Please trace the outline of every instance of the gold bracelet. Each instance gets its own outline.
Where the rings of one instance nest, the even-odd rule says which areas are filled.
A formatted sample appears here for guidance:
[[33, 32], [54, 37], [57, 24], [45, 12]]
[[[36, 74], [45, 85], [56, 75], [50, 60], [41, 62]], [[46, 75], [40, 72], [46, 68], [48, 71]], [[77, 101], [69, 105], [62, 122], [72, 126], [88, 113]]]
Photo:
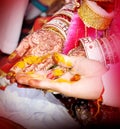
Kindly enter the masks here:
[[86, 25], [89, 27], [92, 27], [99, 30], [104, 30], [108, 28], [112, 20], [114, 12], [113, 14], [113, 12], [109, 13], [108, 13], [103, 9], [97, 5], [94, 1], [84, 0], [79, 9], [78, 8], [78, 13], [80, 17], [83, 21], [85, 24]]
[[44, 25], [43, 28], [55, 28], [53, 29], [58, 31], [57, 32], [61, 33], [66, 40], [67, 34], [67, 32], [69, 27], [69, 23], [67, 22], [65, 22], [67, 21], [63, 19], [65, 18], [57, 17], [53, 19]]
[[51, 31], [55, 33], [60, 36], [63, 40], [64, 42], [65, 38], [56, 28], [55, 28], [51, 26], [45, 26], [41, 29], [44, 30], [46, 30]]

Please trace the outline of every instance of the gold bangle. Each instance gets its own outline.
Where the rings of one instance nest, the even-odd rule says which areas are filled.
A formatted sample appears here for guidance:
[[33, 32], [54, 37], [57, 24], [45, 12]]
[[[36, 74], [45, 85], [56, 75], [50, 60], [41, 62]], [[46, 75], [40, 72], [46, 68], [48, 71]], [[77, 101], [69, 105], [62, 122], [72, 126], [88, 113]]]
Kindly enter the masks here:
[[[97, 6], [95, 2], [87, 0], [84, 0], [79, 9], [78, 8], [78, 13], [80, 17], [83, 21], [85, 24], [86, 25], [89, 27], [92, 27], [99, 30], [104, 30], [108, 28], [112, 20], [114, 12], [113, 14], [113, 12], [109, 13], [108, 14], [105, 10], [98, 6], [97, 8]], [[98, 7], [100, 9], [97, 9]], [[102, 12], [104, 13], [101, 13]]]
[[65, 38], [56, 28], [55, 28], [51, 26], [45, 26], [41, 29], [44, 30], [46, 30], [51, 31], [55, 33], [60, 36], [63, 40], [64, 42]]
[[66, 40], [67, 34], [67, 32], [69, 27], [69, 23], [68, 22], [67, 23], [65, 19], [64, 21], [64, 18], [57, 17], [53, 19], [44, 25], [43, 28], [53, 28], [63, 35], [63, 36]]

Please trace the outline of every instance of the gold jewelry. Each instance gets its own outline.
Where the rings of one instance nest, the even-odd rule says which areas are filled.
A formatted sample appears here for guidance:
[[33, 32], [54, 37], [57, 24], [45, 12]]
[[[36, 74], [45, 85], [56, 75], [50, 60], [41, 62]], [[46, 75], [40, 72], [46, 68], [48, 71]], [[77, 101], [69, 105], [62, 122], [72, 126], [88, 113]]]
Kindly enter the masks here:
[[65, 38], [66, 40], [67, 32], [69, 25], [66, 21], [61, 18], [56, 17], [56, 18], [53, 19], [44, 25], [44, 28], [53, 28], [63, 35], [64, 39]]
[[45, 30], [45, 28], [56, 31], [56, 32], [61, 34], [64, 38], [65, 40], [67, 37], [67, 33], [70, 23], [72, 16], [73, 18], [74, 12], [74, 8], [72, 7], [74, 7], [72, 3], [70, 3], [66, 5], [53, 15], [52, 19], [48, 22], [46, 24], [45, 23], [43, 27]]
[[80, 17], [83, 21], [85, 24], [86, 25], [89, 27], [92, 27], [99, 30], [104, 30], [108, 28], [112, 20], [113, 16], [113, 12], [109, 13], [107, 13], [104, 9], [97, 5], [94, 1], [84, 0], [82, 3], [81, 7], [78, 9], [78, 13]]
[[51, 26], [45, 26], [41, 29], [44, 30], [46, 30], [51, 31], [55, 33], [60, 36], [63, 40], [64, 42], [65, 38], [56, 28], [55, 28]]

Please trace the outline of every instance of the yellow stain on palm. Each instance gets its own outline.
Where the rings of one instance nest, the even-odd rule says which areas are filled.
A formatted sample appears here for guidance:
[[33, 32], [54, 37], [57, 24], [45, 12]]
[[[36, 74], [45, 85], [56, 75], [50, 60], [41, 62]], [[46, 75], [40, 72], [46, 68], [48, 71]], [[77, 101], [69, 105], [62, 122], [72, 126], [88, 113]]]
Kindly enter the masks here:
[[[51, 80], [52, 83], [57, 83], [55, 82], [62, 83], [67, 83], [71, 84], [72, 82], [68, 80], [61, 78], [55, 80]], [[52, 90], [48, 90], [46, 91], [54, 93], [56, 91]]]
[[64, 74], [63, 70], [61, 69], [54, 69], [53, 71], [53, 75], [56, 76], [60, 76]]
[[29, 56], [23, 58], [23, 62], [24, 62], [31, 65], [32, 64], [36, 64], [40, 62], [41, 62], [41, 58], [37, 56], [29, 55], [31, 56]]
[[66, 60], [64, 56], [61, 55], [63, 54], [55, 53], [54, 53], [53, 57], [57, 64], [58, 63], [59, 64], [60, 63], [66, 66], [67, 67], [72, 67], [72, 62], [67, 59]]
[[48, 58], [50, 56], [48, 53], [47, 55], [39, 57], [40, 56], [34, 56], [32, 55], [26, 56], [20, 61], [15, 64], [15, 66], [21, 68], [22, 69], [23, 67], [24, 69], [26, 65], [38, 64], [42, 62], [43, 60]]
[[30, 71], [26, 72], [26, 74], [30, 75], [34, 74], [34, 71]]
[[13, 66], [17, 67], [21, 68], [21, 69], [25, 67], [25, 62], [24, 61], [20, 61], [18, 62]]
[[72, 82], [72, 81], [62, 78], [58, 78], [60, 79], [56, 79], [55, 81], [60, 83], [64, 83], [63, 82], [71, 84]]

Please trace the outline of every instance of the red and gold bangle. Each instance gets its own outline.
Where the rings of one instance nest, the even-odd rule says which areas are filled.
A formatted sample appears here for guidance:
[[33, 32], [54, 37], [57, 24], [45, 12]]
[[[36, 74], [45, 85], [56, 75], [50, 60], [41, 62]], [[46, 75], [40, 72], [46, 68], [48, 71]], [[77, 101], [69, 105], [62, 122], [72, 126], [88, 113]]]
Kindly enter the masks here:
[[56, 32], [61, 34], [64, 38], [65, 40], [67, 36], [67, 33], [70, 23], [72, 16], [73, 18], [74, 12], [74, 7], [72, 6], [75, 6], [71, 3], [68, 4], [64, 6], [64, 7], [54, 14], [50, 21], [46, 23], [43, 27], [45, 30], [46, 28], [49, 29], [56, 31]]
[[86, 26], [95, 28], [96, 29], [100, 30], [104, 30], [108, 28], [112, 20], [114, 14], [113, 11], [110, 13], [109, 13], [102, 8], [95, 3], [97, 2], [87, 0], [83, 0], [83, 1], [79, 9], [78, 8], [78, 13], [81, 19], [82, 19]]
[[61, 18], [55, 17], [57, 18], [52, 19], [52, 20], [45, 24], [43, 28], [47, 28], [51, 29], [49, 28], [53, 29], [54, 27], [54, 31], [55, 30], [61, 34], [62, 34], [65, 39], [66, 39], [67, 33], [68, 27], [69, 29], [69, 24], [64, 20]]

